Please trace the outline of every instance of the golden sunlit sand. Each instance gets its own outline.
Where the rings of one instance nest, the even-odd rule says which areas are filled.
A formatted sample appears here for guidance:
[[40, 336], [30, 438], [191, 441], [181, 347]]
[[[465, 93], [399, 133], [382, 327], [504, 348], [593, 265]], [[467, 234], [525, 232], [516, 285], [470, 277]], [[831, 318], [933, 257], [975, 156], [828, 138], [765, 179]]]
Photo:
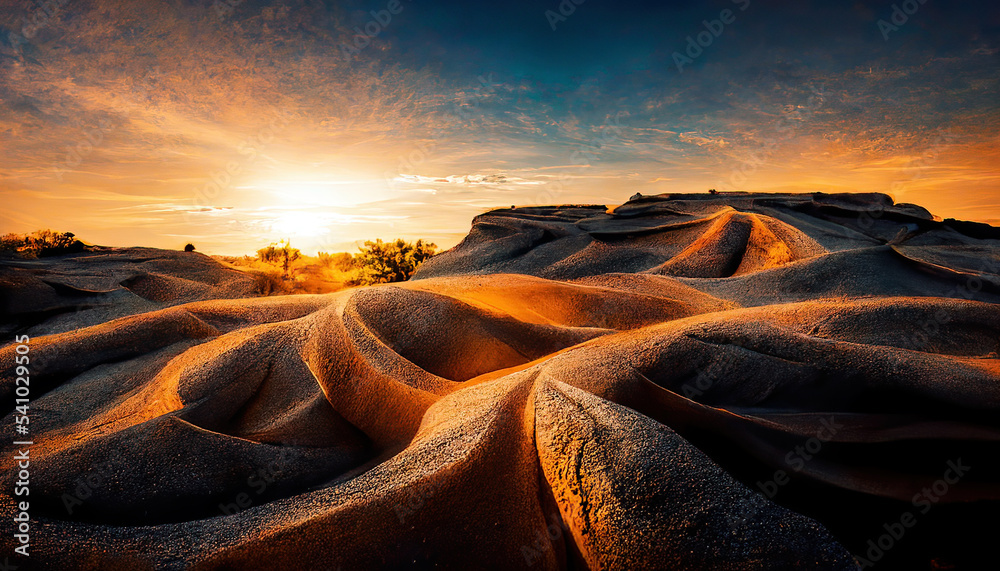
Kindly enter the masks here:
[[[1000, 499], [997, 452], [1000, 447], [1000, 228], [935, 218], [918, 206], [894, 203], [886, 195], [677, 194], [635, 198], [621, 206], [526, 206], [478, 215], [464, 242], [422, 264], [410, 281], [311, 295], [269, 295], [259, 273], [191, 252], [115, 248], [0, 264], [7, 330], [30, 336], [32, 370], [31, 470], [32, 562], [41, 568], [170, 569], [302, 568], [319, 569], [435, 568], [638, 569], [857, 568], [893, 525], [907, 534], [891, 551], [892, 564], [918, 569], [950, 561], [978, 562], [992, 554], [992, 532], [978, 523], [992, 518]], [[5, 403], [13, 402], [16, 343], [0, 348]], [[9, 443], [0, 459], [4, 491], [13, 488], [19, 472]], [[8, 523], [17, 511], [13, 497], [4, 495], [0, 512]]]

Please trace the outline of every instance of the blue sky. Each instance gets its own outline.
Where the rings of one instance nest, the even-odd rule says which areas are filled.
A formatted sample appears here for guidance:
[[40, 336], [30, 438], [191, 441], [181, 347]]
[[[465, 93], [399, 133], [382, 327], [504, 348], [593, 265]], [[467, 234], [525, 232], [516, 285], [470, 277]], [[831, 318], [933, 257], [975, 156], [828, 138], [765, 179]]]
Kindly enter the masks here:
[[988, 2], [764, 2], [757, 0], [710, 2], [426, 2], [198, 1], [142, 2], [67, 0], [49, 2], [49, 12], [30, 2], [0, 2], [0, 230], [23, 232], [45, 226], [70, 231], [98, 244], [176, 247], [193, 240], [203, 252], [247, 253], [270, 241], [287, 237], [307, 251], [351, 249], [359, 239], [426, 237], [448, 247], [464, 237], [473, 216], [496, 206], [562, 203], [619, 204], [635, 193], [723, 191], [887, 191], [901, 202], [918, 202], [940, 216], [1000, 223], [999, 64], [1000, 9]]

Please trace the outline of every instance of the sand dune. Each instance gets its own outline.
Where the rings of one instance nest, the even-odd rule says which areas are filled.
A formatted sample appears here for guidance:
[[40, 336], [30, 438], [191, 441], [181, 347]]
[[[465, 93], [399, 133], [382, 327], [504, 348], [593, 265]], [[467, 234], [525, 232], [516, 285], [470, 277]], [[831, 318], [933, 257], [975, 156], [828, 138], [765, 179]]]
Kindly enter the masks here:
[[[516, 208], [480, 215], [462, 244], [424, 264], [410, 282], [353, 289], [325, 295], [254, 298], [254, 282], [205, 258], [131, 251], [98, 261], [107, 274], [74, 257], [3, 269], [6, 330], [32, 333], [32, 564], [61, 569], [411, 568], [498, 569], [856, 569], [900, 515], [911, 512], [918, 522], [879, 557], [883, 568], [975, 567], [992, 557], [993, 515], [1000, 502], [1000, 229], [934, 218], [917, 205], [894, 205], [886, 195], [812, 195], [667, 195], [638, 198], [616, 208], [577, 206]], [[12, 545], [14, 448], [1, 454], [3, 546]], [[0, 349], [5, 426], [12, 426], [13, 344]], [[953, 462], [970, 468], [937, 492]], [[53, 315], [74, 309], [88, 313], [78, 320]]]
[[94, 251], [34, 260], [0, 260], [0, 328], [8, 334], [16, 330], [36, 334], [63, 332], [104, 322], [117, 317], [151, 311], [172, 305], [200, 300], [251, 297], [264, 293], [265, 284], [262, 277], [221, 267], [216, 261], [200, 253], [169, 251], [146, 248], [98, 248]]

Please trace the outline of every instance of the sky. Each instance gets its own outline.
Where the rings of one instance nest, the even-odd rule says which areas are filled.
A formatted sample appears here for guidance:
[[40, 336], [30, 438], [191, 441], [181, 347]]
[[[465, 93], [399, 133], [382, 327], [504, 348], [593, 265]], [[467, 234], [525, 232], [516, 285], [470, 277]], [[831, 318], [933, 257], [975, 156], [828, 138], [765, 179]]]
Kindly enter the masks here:
[[46, 228], [72, 232], [92, 244], [179, 248], [189, 241], [206, 253], [241, 255], [283, 238], [306, 252], [351, 250], [367, 238], [425, 238], [449, 248], [466, 236], [474, 216], [497, 207], [573, 203], [618, 205], [634, 194], [721, 191], [790, 192], [886, 192], [898, 202], [918, 203], [938, 216], [1000, 224], [1000, 7], [994, 2], [897, 1], [855, 2], [728, 0], [713, 2], [561, 1], [281, 0], [0, 0], [0, 233]]

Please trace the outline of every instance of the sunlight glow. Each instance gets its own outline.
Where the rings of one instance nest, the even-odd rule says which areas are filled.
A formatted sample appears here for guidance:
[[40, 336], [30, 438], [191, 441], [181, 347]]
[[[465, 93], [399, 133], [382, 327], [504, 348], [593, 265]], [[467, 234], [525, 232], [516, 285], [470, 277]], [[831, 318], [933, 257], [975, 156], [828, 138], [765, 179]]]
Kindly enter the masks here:
[[277, 179], [264, 179], [239, 187], [240, 191], [255, 197], [255, 202], [264, 207], [274, 207], [307, 209], [317, 207], [346, 208], [373, 201], [391, 198], [393, 193], [388, 189], [386, 180], [374, 177], [350, 176], [340, 179], [325, 179], [312, 173], [304, 173]]
[[295, 236], [304, 237], [314, 237], [324, 235], [329, 232], [330, 218], [324, 214], [306, 211], [294, 210], [280, 213], [270, 222], [270, 233], [286, 237]]

